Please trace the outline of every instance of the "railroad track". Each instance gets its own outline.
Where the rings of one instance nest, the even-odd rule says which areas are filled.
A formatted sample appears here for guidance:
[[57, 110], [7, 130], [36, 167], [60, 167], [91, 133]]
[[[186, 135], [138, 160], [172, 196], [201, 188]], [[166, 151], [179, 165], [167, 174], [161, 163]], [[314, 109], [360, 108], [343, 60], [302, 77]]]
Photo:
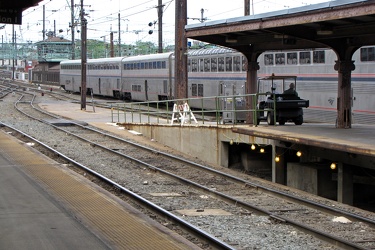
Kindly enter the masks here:
[[[73, 137], [79, 138], [80, 142], [73, 145], [81, 144], [82, 141], [86, 142], [86, 146], [78, 152], [88, 152], [84, 155], [78, 155], [70, 149], [63, 149], [59, 142], [48, 142], [43, 138], [39, 138], [47, 145], [53, 145], [54, 155], [57, 152], [85, 165], [85, 158], [95, 157], [105, 159], [94, 166], [90, 166], [92, 173], [98, 173], [114, 183], [119, 187], [126, 185], [152, 203], [160, 205], [167, 211], [172, 211], [175, 216], [184, 216], [179, 212], [189, 206], [202, 213], [210, 207], [218, 207], [234, 216], [242, 217], [243, 223], [246, 223], [245, 217], [251, 215], [267, 216], [278, 227], [286, 227], [280, 231], [290, 232], [290, 225], [305, 233], [316, 237], [335, 246], [347, 249], [370, 249], [374, 247], [374, 220], [349, 212], [323, 205], [316, 202], [308, 201], [289, 193], [278, 191], [251, 181], [247, 176], [236, 176], [184, 159], [180, 156], [171, 155], [109, 134], [99, 130], [72, 122], [71, 126], [62, 128], [54, 126], [61, 134], [60, 139], [68, 136], [71, 143]], [[51, 119], [61, 119], [47, 113], [43, 113], [31, 104], [35, 96], [22, 96], [16, 105], [19, 110], [47, 126], [51, 126]], [[167, 196], [154, 195], [147, 187], [159, 185], [157, 194], [175, 193], [183, 196]], [[344, 217], [352, 221], [349, 225], [339, 224], [332, 220], [338, 217]], [[103, 166], [109, 162], [117, 162], [111, 171], [103, 171]], [[230, 242], [242, 250], [249, 246], [247, 242]], [[153, 184], [144, 180], [147, 175], [152, 176]], [[123, 178], [114, 174], [126, 171]], [[210, 220], [200, 227], [207, 228], [210, 224]], [[133, 180], [126, 179], [128, 175], [137, 178]], [[222, 241], [228, 241], [224, 236]]]

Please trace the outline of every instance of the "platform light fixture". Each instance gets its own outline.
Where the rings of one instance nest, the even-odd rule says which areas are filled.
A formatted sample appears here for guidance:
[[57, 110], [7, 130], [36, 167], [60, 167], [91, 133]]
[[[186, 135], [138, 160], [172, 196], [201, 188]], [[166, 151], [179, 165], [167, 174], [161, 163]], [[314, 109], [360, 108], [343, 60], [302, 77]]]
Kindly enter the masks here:
[[256, 148], [256, 147], [253, 143], [251, 146], [251, 150], [255, 150]]
[[280, 157], [278, 156], [275, 157], [275, 162], [280, 162]]
[[265, 149], [264, 148], [260, 148], [260, 153], [264, 153], [265, 151]]
[[335, 162], [332, 162], [330, 166], [331, 169], [334, 170], [336, 169], [337, 165]]
[[302, 152], [301, 151], [297, 151], [296, 153], [297, 157], [301, 157], [302, 156]]

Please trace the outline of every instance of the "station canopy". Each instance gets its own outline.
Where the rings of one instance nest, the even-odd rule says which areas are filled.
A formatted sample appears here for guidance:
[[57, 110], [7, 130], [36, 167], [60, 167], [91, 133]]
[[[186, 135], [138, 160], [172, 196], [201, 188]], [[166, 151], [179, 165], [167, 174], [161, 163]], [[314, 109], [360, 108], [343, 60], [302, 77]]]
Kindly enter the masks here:
[[24, 10], [30, 7], [35, 6], [40, 2], [42, 2], [42, 0], [16, 0], [14, 1], [1, 1], [0, 5], [0, 9], [19, 9]]
[[250, 44], [254, 52], [261, 52], [269, 50], [296, 49], [317, 48], [328, 47], [335, 48], [345, 46], [358, 47], [375, 44], [375, 38], [374, 34], [375, 26], [375, 0], [370, 0], [366, 1], [360, 0], [337, 0], [295, 8], [260, 14], [227, 19], [196, 24], [188, 25], [185, 28], [187, 38], [198, 40], [227, 47], [236, 49], [244, 53]]

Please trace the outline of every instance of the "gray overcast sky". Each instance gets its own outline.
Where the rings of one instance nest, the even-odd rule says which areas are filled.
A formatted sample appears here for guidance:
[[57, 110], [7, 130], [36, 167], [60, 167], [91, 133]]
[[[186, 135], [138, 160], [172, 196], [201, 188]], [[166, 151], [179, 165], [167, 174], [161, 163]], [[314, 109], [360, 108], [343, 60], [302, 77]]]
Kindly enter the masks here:
[[[88, 38], [102, 40], [106, 39], [109, 40], [109, 34], [111, 30], [117, 33], [118, 29], [118, 14], [120, 11], [121, 19], [121, 43], [134, 44], [137, 40], [150, 41], [157, 44], [157, 24], [149, 28], [148, 23], [158, 20], [157, 11], [158, 0], [142, 0], [136, 1], [114, 0], [84, 0], [85, 11], [88, 15]], [[22, 25], [15, 25], [15, 30], [17, 37], [17, 42], [22, 43], [30, 41], [35, 42], [42, 40], [43, 20], [43, 4], [45, 7], [45, 23], [46, 31], [53, 31], [55, 26], [57, 31], [64, 30], [58, 35], [70, 40], [71, 36], [69, 26], [71, 13], [69, 6], [72, 0], [44, 0], [37, 6], [28, 9], [23, 12], [23, 16]], [[244, 15], [244, 0], [187, 0], [188, 18], [188, 24], [200, 22], [197, 19], [201, 17], [201, 9], [204, 9], [204, 17], [210, 21], [236, 17]], [[256, 14], [289, 8], [297, 7], [324, 2], [330, 2], [328, 0], [250, 0], [251, 8], [251, 14]], [[163, 41], [165, 45], [174, 44], [174, 36], [175, 0], [163, 0], [164, 9], [163, 22]], [[5, 29], [0, 30], [4, 42], [11, 42], [12, 29], [11, 25], [6, 25]], [[75, 16], [79, 21], [78, 6], [75, 10]], [[75, 5], [80, 5], [81, 0], [74, 0]], [[150, 29], [155, 29], [152, 35], [147, 34]], [[114, 34], [114, 38], [117, 43], [118, 34]], [[80, 34], [76, 34], [76, 38], [80, 38]]]

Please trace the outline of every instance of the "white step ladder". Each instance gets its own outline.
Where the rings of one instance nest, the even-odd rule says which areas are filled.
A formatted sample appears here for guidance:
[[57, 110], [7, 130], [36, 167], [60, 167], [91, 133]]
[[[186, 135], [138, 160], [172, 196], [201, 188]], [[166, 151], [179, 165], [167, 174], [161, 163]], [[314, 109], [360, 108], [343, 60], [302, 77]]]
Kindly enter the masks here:
[[192, 119], [196, 122], [194, 123], [198, 123], [196, 119], [187, 102], [186, 102], [182, 105], [180, 105], [174, 104], [172, 116], [171, 125], [173, 125], [174, 121], [180, 121], [181, 125], [182, 127], [184, 123], [186, 123]]

